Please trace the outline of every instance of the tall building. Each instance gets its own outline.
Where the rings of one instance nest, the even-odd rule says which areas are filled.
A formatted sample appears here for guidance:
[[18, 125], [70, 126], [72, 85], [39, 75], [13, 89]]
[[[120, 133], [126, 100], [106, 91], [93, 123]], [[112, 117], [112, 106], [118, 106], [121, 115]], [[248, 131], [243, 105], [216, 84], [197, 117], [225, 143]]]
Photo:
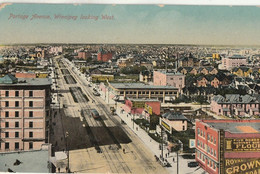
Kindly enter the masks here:
[[155, 86], [171, 86], [177, 88], [178, 88], [179, 92], [181, 92], [182, 88], [186, 87], [185, 86], [185, 75], [181, 74], [183, 73], [175, 72], [177, 73], [173, 72], [159, 71], [154, 71], [153, 74], [153, 81]]
[[260, 173], [260, 130], [259, 131], [260, 124], [260, 120], [196, 120], [196, 132], [195, 136], [196, 142], [196, 160], [205, 171], [211, 174], [239, 174]]
[[222, 58], [222, 63], [220, 69], [232, 70], [235, 67], [240, 67], [242, 65], [246, 65], [247, 63], [246, 57], [245, 57], [238, 55], [233, 55], [233, 56], [225, 58]]
[[100, 48], [98, 52], [97, 59], [98, 61], [107, 62], [112, 59], [113, 55], [113, 53], [111, 52], [106, 52], [102, 49], [104, 48]]
[[36, 150], [41, 149], [42, 144], [48, 143], [49, 135], [48, 137], [49, 131], [48, 129], [50, 121], [51, 85], [51, 80], [47, 78], [34, 78], [18, 79], [11, 75], [7, 75], [0, 79], [0, 109], [1, 107], [0, 116], [0, 152], [23, 150]]

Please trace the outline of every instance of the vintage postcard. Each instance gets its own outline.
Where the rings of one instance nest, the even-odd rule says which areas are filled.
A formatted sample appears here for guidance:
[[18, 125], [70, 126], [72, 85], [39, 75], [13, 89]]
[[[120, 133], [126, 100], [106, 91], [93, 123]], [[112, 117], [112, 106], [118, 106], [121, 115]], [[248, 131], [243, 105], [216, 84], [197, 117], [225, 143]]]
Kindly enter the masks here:
[[260, 10], [258, 6], [212, 6], [190, 5], [155, 5], [97, 4], [66, 4], [2, 3], [0, 9], [0, 172], [45, 173], [105, 173], [162, 174], [166, 173], [177, 174], [260, 174], [260, 169], [260, 50]]

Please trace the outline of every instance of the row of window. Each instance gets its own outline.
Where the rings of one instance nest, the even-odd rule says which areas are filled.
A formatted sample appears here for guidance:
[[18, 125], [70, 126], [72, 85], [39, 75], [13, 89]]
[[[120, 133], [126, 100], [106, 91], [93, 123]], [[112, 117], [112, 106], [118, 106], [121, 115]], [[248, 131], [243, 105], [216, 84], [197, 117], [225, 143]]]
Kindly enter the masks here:
[[[10, 143], [8, 142], [5, 143], [5, 148], [6, 150], [10, 149]], [[15, 145], [15, 149], [19, 150], [17, 149], [21, 148], [19, 146], [20, 143], [19, 142], [15, 142], [14, 145]], [[29, 142], [29, 149], [33, 149], [33, 142]], [[0, 142], [0, 146], [1, 148], [1, 144]]]
[[[9, 107], [9, 101], [5, 101], [5, 107]], [[19, 107], [19, 101], [15, 101], [15, 107]], [[29, 107], [33, 107], [33, 101], [29, 101]]]
[[[244, 106], [245, 108], [245, 105], [249, 105], [251, 107], [254, 105], [256, 108], [257, 106], [257, 104], [252, 104], [251, 102], [251, 104], [247, 103], [243, 104], [232, 104], [233, 106], [242, 108]], [[231, 104], [221, 104], [221, 107], [227, 107], [231, 106]]]
[[[209, 134], [207, 134], [207, 141], [211, 142], [212, 143], [216, 144], [216, 138], [212, 136]], [[205, 135], [205, 131], [201, 130], [199, 129], [201, 128], [197, 128], [197, 134], [202, 137], [206, 138]]]
[[[9, 122], [5, 122], [5, 128], [9, 128]], [[15, 128], [19, 128], [19, 122], [15, 122]], [[29, 128], [33, 128], [33, 122], [29, 122]]]
[[[9, 136], [9, 132], [5, 132], [5, 138], [19, 138], [19, 132], [15, 132], [15, 137], [11, 137]], [[33, 138], [33, 132], [29, 132], [29, 137], [32, 138]]]
[[[7, 119], [10, 115], [9, 111], [5, 111], [5, 116]], [[15, 117], [19, 117], [19, 111], [15, 111]], [[33, 111], [29, 111], [29, 117], [33, 117]]]
[[212, 160], [208, 158], [202, 153], [198, 151], [197, 152], [197, 157], [205, 163], [206, 159], [207, 161], [207, 166], [213, 169], [214, 170], [216, 170], [217, 166], [217, 164]]
[[[149, 91], [141, 91], [143, 92], [139, 91], [138, 94], [142, 94], [146, 95], [144, 94], [149, 95]], [[135, 91], [126, 91], [125, 93], [128, 94], [137, 94], [137, 92]], [[177, 94], [177, 92], [165, 92], [166, 96], [168, 94], [172, 95], [173, 94]], [[157, 94], [163, 95], [163, 92], [151, 92], [151, 94], [156, 94], [159, 95]], [[121, 91], [120, 94], [123, 95], [124, 93], [125, 92]]]
[[[5, 97], [9, 97], [9, 91], [5, 91]], [[15, 97], [19, 97], [19, 91], [15, 91]], [[29, 91], [29, 97], [33, 97], [33, 91]]]

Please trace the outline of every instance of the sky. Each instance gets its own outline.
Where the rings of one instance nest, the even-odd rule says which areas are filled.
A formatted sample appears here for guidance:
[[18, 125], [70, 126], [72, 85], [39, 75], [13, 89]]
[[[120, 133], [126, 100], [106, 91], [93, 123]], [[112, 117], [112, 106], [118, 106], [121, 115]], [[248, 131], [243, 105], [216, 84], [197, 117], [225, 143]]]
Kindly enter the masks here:
[[[189, 44], [212, 45], [260, 45], [260, 8], [255, 6], [192, 6], [170, 5], [112, 5], [74, 4], [0, 4], [0, 44], [45, 43], [84, 43], [89, 44], [102, 43], [141, 44]], [[108, 16], [108, 18], [102, 18], [102, 16]], [[81, 20], [81, 16], [86, 17]]]

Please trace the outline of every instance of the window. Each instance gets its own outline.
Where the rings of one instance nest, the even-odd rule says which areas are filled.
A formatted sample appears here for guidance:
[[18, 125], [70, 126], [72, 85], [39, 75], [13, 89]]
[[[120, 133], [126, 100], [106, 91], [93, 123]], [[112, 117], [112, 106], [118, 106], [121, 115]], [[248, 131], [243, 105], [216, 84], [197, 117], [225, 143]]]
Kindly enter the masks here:
[[5, 149], [9, 149], [9, 143], [7, 141], [5, 144]]
[[19, 111], [15, 111], [15, 117], [19, 117]]
[[198, 136], [200, 133], [200, 129], [198, 127], [197, 132]]
[[19, 128], [19, 122], [15, 122], [15, 127], [18, 128]]
[[19, 97], [19, 91], [15, 91], [15, 96], [18, 97]]
[[33, 128], [33, 122], [29, 122], [29, 128]]
[[29, 142], [29, 149], [33, 149], [33, 142]]
[[5, 101], [5, 107], [9, 107], [9, 101]]
[[29, 137], [32, 138], [33, 136], [33, 132], [29, 132]]
[[9, 138], [9, 132], [5, 132], [5, 138]]
[[33, 101], [29, 101], [29, 107], [33, 107]]
[[19, 101], [15, 101], [15, 107], [19, 107]]
[[210, 141], [210, 135], [208, 133], [207, 140]]
[[5, 91], [5, 97], [9, 97], [9, 91]]
[[183, 130], [185, 130], [185, 126], [183, 126]]
[[15, 142], [15, 149], [19, 149], [19, 142]]
[[15, 138], [19, 138], [19, 132], [15, 132]]
[[198, 139], [197, 141], [197, 145], [199, 146], [200, 145], [200, 141]]
[[213, 144], [213, 136], [211, 136], [211, 141]]
[[219, 109], [219, 113], [221, 113], [221, 109]]
[[9, 111], [6, 111], [5, 113], [5, 117], [8, 118], [9, 116]]
[[9, 122], [5, 122], [5, 128], [9, 128]]
[[29, 117], [33, 117], [33, 111], [29, 111]]
[[216, 144], [216, 138], [214, 138], [214, 144]]
[[29, 91], [29, 97], [33, 97], [33, 91]]

